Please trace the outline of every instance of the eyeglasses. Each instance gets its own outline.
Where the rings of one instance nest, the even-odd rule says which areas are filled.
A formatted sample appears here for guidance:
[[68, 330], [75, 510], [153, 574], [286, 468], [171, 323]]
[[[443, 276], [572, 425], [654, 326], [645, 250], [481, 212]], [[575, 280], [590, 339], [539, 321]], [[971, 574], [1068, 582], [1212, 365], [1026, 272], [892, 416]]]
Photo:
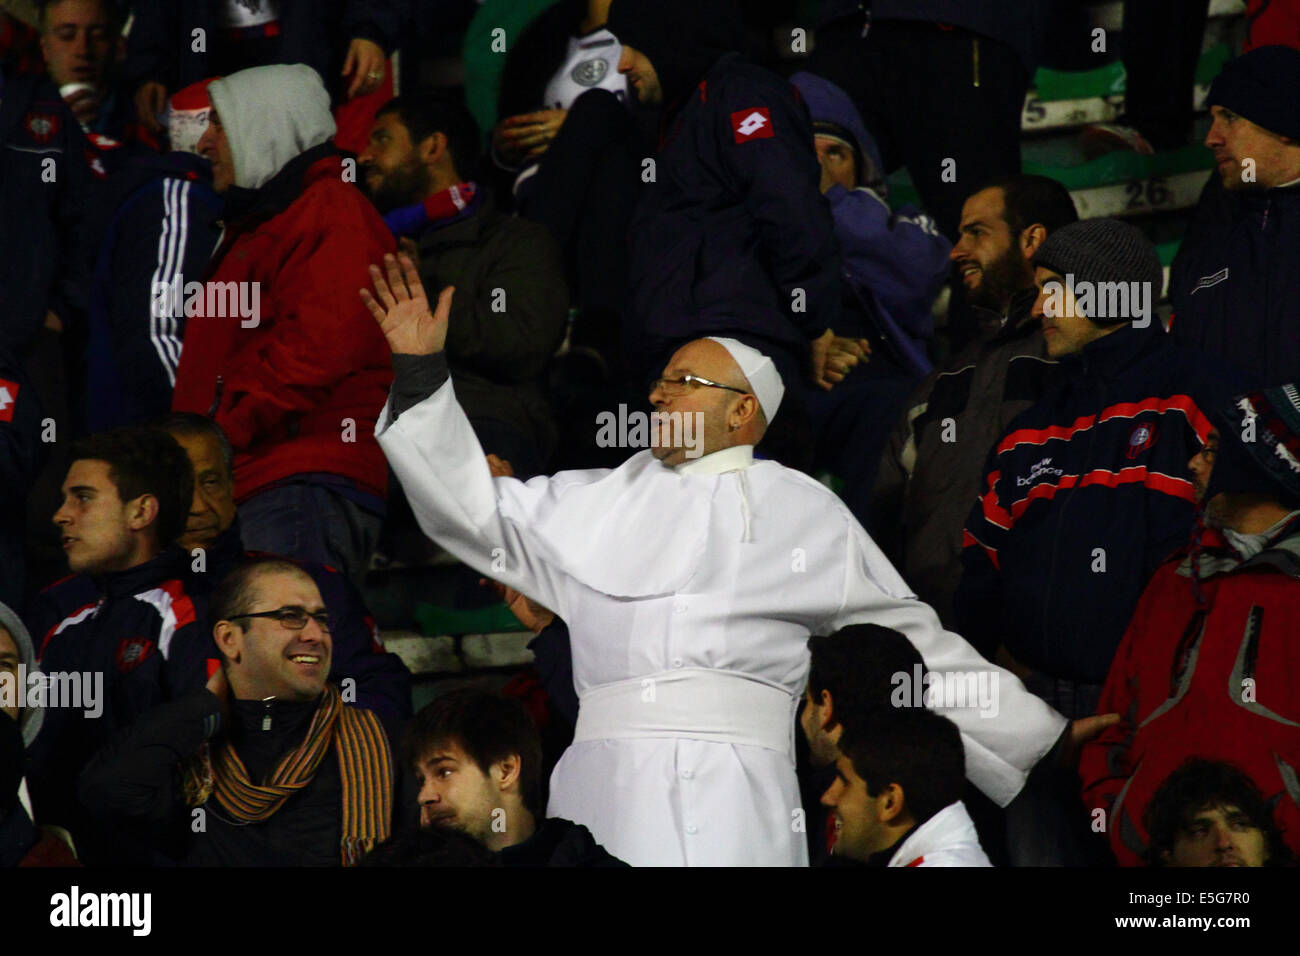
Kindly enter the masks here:
[[679, 378], [673, 379], [660, 377], [649, 382], [649, 392], [659, 389], [669, 396], [679, 396], [685, 394], [695, 386], [702, 386], [728, 390], [743, 394], [752, 394], [746, 390], [712, 381], [696, 375], [688, 373]]
[[298, 606], [286, 606], [278, 609], [268, 611], [234, 615], [227, 619], [234, 620], [245, 618], [267, 618], [276, 620], [283, 626], [288, 629], [297, 631], [305, 628], [309, 618], [317, 623], [321, 630], [327, 633], [330, 631], [328, 611], [309, 612]]

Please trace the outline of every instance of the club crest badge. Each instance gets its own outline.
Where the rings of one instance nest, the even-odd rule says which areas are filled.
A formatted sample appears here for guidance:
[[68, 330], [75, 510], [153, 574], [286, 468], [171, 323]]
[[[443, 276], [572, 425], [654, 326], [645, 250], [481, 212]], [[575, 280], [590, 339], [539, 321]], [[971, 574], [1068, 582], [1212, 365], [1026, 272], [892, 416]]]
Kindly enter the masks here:
[[34, 141], [42, 145], [51, 142], [58, 133], [60, 128], [60, 118], [56, 113], [33, 112], [27, 114], [24, 121], [25, 128]]
[[571, 70], [570, 77], [576, 84], [586, 87], [595, 87], [605, 78], [609, 69], [609, 62], [601, 58], [581, 61]]
[[1131, 460], [1136, 458], [1153, 445], [1157, 434], [1156, 424], [1143, 422], [1136, 425], [1130, 433], [1126, 457]]
[[152, 641], [142, 637], [124, 638], [119, 644], [116, 656], [116, 662], [119, 672], [125, 674], [135, 669], [149, 657], [152, 652], [154, 645]]

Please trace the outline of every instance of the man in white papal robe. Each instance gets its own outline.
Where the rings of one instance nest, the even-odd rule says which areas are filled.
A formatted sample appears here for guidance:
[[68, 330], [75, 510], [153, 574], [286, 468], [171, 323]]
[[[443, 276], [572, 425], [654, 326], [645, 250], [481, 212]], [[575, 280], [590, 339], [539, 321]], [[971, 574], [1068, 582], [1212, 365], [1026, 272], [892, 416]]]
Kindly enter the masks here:
[[395, 383], [375, 432], [424, 532], [464, 563], [551, 608], [568, 623], [579, 712], [575, 738], [553, 772], [548, 813], [584, 824], [607, 850], [633, 865], [807, 865], [806, 833], [795, 769], [796, 712], [810, 669], [807, 638], [862, 621], [900, 630], [915, 645], [931, 672], [987, 673], [998, 689], [996, 713], [972, 700], [962, 707], [936, 708], [961, 729], [969, 779], [1002, 806], [1022, 788], [1030, 768], [1055, 748], [1070, 750], [1100, 729], [1080, 720], [1067, 732], [1067, 721], [958, 636], [943, 630], [931, 608], [919, 602], [837, 496], [804, 474], [752, 455], [783, 388], [770, 359], [733, 339], [700, 339], [676, 352], [649, 397], [659, 412], [701, 415], [703, 445], [685, 442], [666, 417], [655, 447], [635, 453], [620, 468], [565, 472], [524, 482], [493, 476], [449, 379], [443, 348], [452, 289], [431, 309], [412, 265], [389, 258], [370, 270], [376, 293], [361, 292], [394, 351]]

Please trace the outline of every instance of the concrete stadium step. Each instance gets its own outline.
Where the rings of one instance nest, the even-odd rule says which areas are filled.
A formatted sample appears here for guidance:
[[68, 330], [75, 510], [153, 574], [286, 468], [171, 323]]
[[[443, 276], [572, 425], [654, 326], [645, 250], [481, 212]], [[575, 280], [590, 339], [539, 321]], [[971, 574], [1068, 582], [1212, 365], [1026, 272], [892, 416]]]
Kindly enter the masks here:
[[[1116, 152], [1092, 161], [1070, 165], [1054, 162], [1035, 161], [1031, 149], [1025, 148], [1024, 172], [1048, 176], [1060, 182], [1068, 188], [1081, 218], [1115, 217], [1126, 218], [1194, 208], [1213, 167], [1212, 154], [1197, 142], [1179, 150], [1145, 157], [1131, 152]], [[919, 198], [905, 170], [901, 170], [890, 179], [891, 202], [919, 204]]]
[[476, 634], [429, 636], [411, 631], [383, 631], [380, 635], [386, 649], [400, 658], [415, 678], [423, 678], [462, 675], [473, 672], [520, 668], [533, 662], [534, 658], [527, 645], [534, 635], [530, 631]]
[[524, 627], [503, 603], [470, 610], [451, 608], [420, 602], [413, 613], [420, 630], [394, 629], [381, 631], [381, 638], [387, 650], [398, 655], [417, 678], [457, 675], [478, 671], [516, 668], [532, 663], [533, 656], [527, 645], [534, 635]]
[[1117, 217], [1125, 218], [1193, 208], [1213, 168], [1212, 154], [1197, 142], [1177, 150], [1145, 157], [1129, 151], [1111, 153], [1092, 161], [1070, 165], [1038, 161], [1029, 148], [1025, 150], [1024, 172], [1051, 176], [1069, 189], [1081, 218]]
[[[1123, 111], [1126, 76], [1123, 64], [1117, 61], [1090, 71], [1070, 72], [1040, 68], [1035, 75], [1035, 82], [1027, 94], [1021, 117], [1022, 132], [1029, 133], [1055, 131], [1114, 121]], [[1194, 93], [1194, 106], [1197, 111], [1203, 111], [1210, 84], [1233, 53], [1227, 44], [1218, 44], [1201, 55], [1198, 65]]]
[[455, 638], [450, 636], [430, 637], [411, 631], [381, 631], [381, 639], [386, 650], [397, 655], [415, 676], [461, 673], [466, 669], [457, 651]]

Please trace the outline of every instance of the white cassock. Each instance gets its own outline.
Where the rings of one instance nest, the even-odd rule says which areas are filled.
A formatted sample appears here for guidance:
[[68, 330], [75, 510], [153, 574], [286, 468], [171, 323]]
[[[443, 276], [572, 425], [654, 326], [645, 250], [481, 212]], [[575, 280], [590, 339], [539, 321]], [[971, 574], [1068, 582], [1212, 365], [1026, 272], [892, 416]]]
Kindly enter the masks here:
[[961, 728], [969, 778], [1001, 806], [1011, 801], [1031, 768], [1059, 738], [1066, 720], [955, 634], [943, 630], [933, 610], [918, 600], [840, 500], [817, 481], [774, 462], [753, 459], [751, 446], [732, 447], [670, 469], [643, 450], [615, 470], [571, 471], [527, 481], [491, 477], [483, 452], [448, 383], [390, 423], [386, 406], [375, 431], [425, 533], [469, 566], [526, 594], [556, 612], [568, 624], [580, 711], [575, 739], [553, 772], [548, 814], [583, 823], [609, 852], [633, 865], [807, 865], [806, 835], [794, 764], [796, 713], [809, 671], [808, 637], [865, 621], [904, 632], [934, 672], [988, 672], [999, 688], [996, 716], [982, 716], [979, 707], [939, 709]]

